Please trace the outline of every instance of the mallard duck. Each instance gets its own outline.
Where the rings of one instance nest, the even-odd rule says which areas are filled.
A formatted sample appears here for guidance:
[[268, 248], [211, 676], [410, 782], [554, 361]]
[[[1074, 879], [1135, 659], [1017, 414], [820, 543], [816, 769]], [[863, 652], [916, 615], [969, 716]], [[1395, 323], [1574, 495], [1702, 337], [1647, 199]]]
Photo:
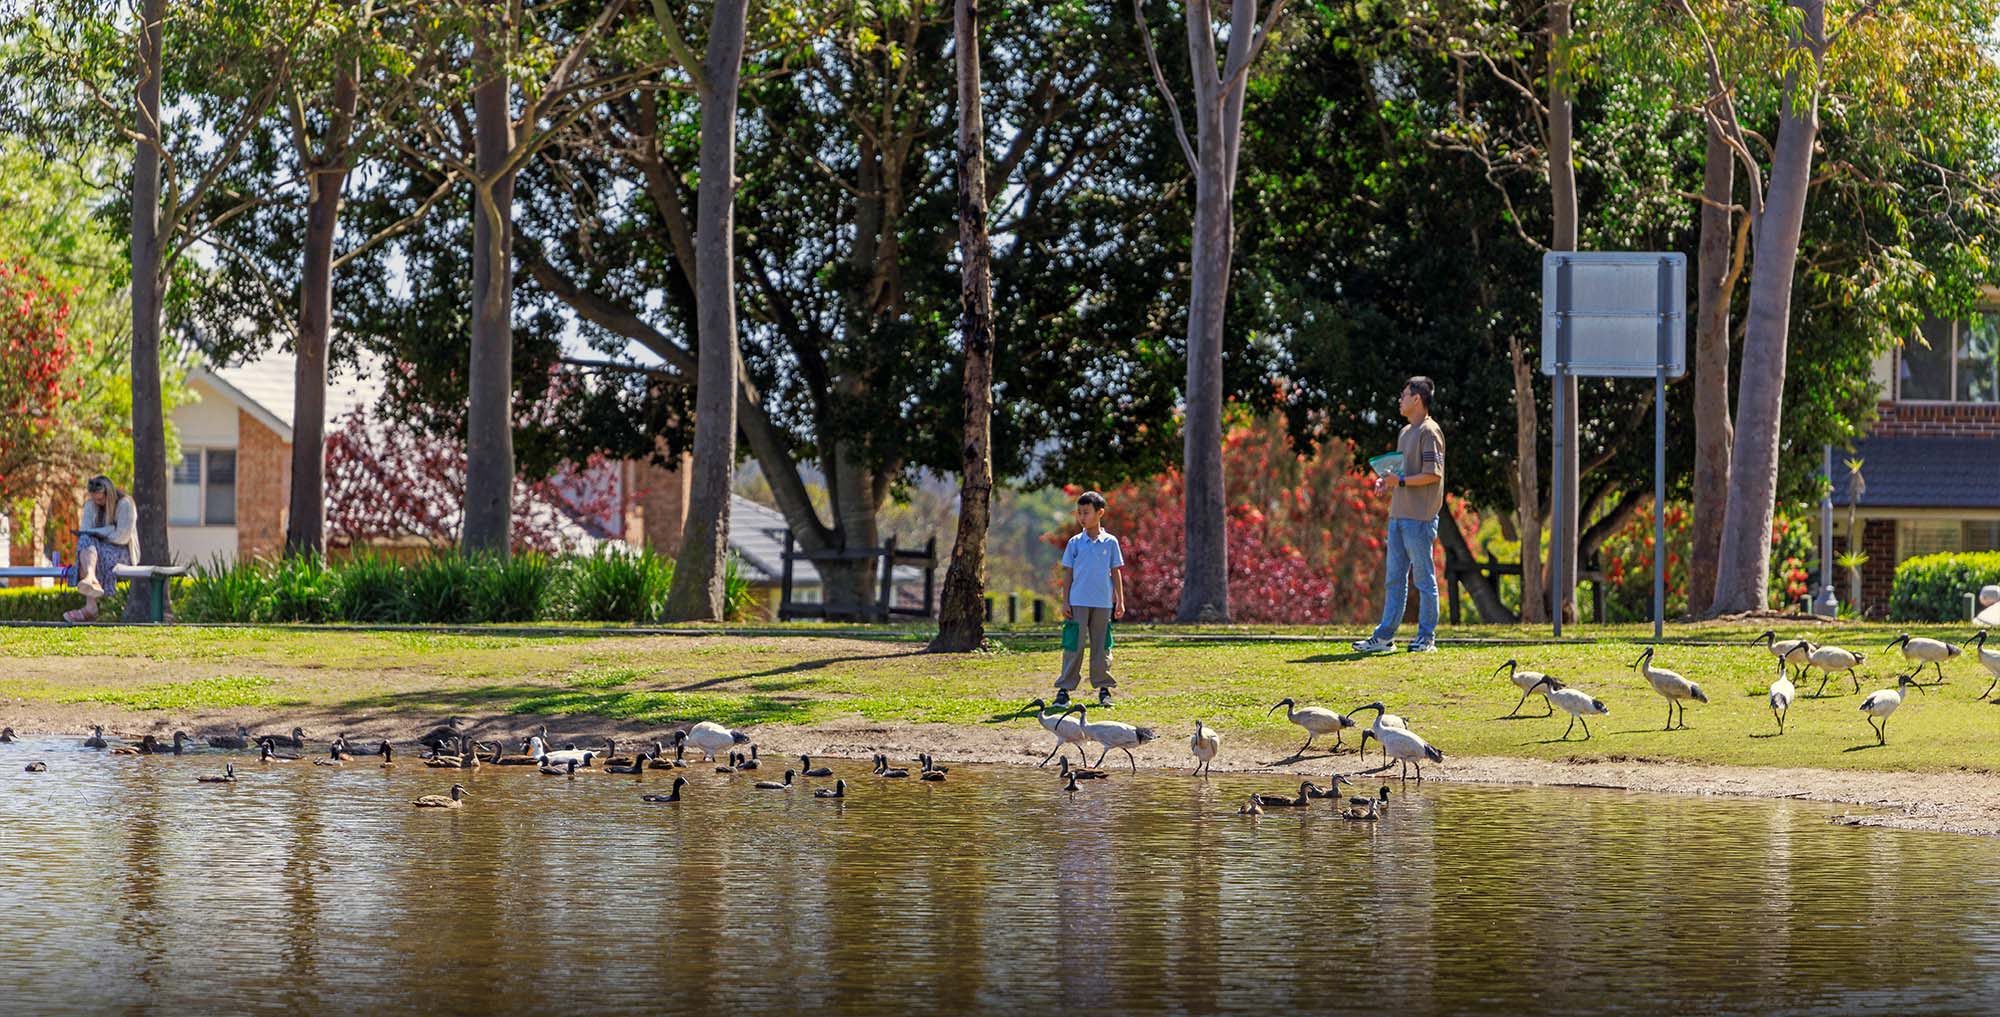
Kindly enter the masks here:
[[1246, 803], [1239, 807], [1237, 814], [1241, 816], [1257, 817], [1263, 815], [1263, 808], [1256, 795], [1251, 795]]
[[756, 771], [760, 766], [758, 747], [753, 743], [749, 748], [749, 753], [747, 757], [740, 758], [737, 764], [738, 771]]
[[301, 727], [295, 727], [289, 735], [276, 735], [268, 734], [256, 736], [258, 741], [270, 742], [278, 748], [303, 749], [306, 745], [305, 735]]
[[233, 763], [226, 763], [225, 773], [221, 775], [201, 775], [196, 778], [197, 783], [211, 784], [234, 783], [236, 779], [233, 772]]
[[649, 803], [677, 803], [683, 800], [682, 795], [682, 789], [689, 783], [686, 777], [676, 776], [673, 781], [670, 794], [665, 795], [653, 794], [645, 794], [641, 796], [641, 801]]
[[450, 717], [445, 724], [434, 729], [417, 739], [419, 744], [435, 752], [445, 752], [460, 744], [461, 739], [466, 737], [466, 722], [460, 717]]
[[782, 781], [761, 780], [754, 783], [753, 788], [767, 790], [790, 790], [796, 773], [788, 769], [785, 773]]
[[888, 757], [884, 754], [876, 754], [875, 759], [875, 768], [874, 772], [877, 776], [887, 778], [906, 778], [911, 775], [907, 769], [890, 767]]
[[1301, 782], [1296, 798], [1288, 798], [1282, 795], [1270, 794], [1260, 794], [1254, 795], [1259, 803], [1266, 808], [1275, 807], [1305, 807], [1311, 799], [1310, 791], [1316, 787], [1310, 782]]
[[463, 786], [456, 783], [450, 787], [449, 795], [425, 795], [414, 800], [413, 805], [418, 808], [461, 808], [461, 799], [466, 795]]
[[152, 734], [143, 735], [139, 745], [119, 745], [110, 750], [113, 755], [128, 756], [155, 754], [161, 751], [159, 744]]
[[41, 773], [46, 772], [47, 766], [45, 762], [35, 761], [26, 765], [25, 772], [30, 773]]
[[653, 751], [647, 763], [649, 769], [669, 769], [679, 767], [685, 767], [685, 763], [681, 756], [684, 751], [684, 747], [676, 749], [675, 758], [671, 759], [665, 758], [664, 748], [661, 742], [655, 741], [653, 745]]
[[576, 761], [571, 760], [562, 766], [553, 766], [546, 764], [539, 766], [539, 772], [544, 775], [551, 776], [566, 776], [573, 777], [577, 766]]
[[253, 742], [246, 727], [238, 726], [236, 735], [208, 735], [205, 740], [209, 747], [218, 749], [235, 750], [249, 749]]
[[1073, 796], [1082, 789], [1074, 772], [1073, 771], [1068, 774], [1063, 787], [1064, 791]]
[[0, 728], [0, 743], [14, 743], [16, 740], [14, 729], [10, 727]]
[[650, 758], [647, 754], [641, 753], [624, 765], [610, 764], [605, 767], [605, 772], [611, 774], [635, 775], [644, 773]]
[[103, 735], [103, 728], [100, 724], [93, 727], [93, 733], [82, 742], [83, 748], [102, 749], [107, 748], [107, 743]]
[[606, 748], [603, 754], [606, 769], [609, 771], [611, 767], [630, 767], [635, 762], [633, 758], [618, 757], [616, 753], [616, 744], [614, 739], [606, 737]]
[[814, 797], [828, 799], [845, 798], [845, 780], [837, 780], [833, 789], [822, 788], [815, 790]]
[[833, 771], [827, 766], [813, 767], [809, 756], [801, 753], [800, 758], [801, 764], [801, 774], [806, 777], [824, 777], [833, 775]]
[[1065, 757], [1061, 761], [1059, 776], [1065, 778], [1073, 774], [1079, 779], [1108, 779], [1108, 771], [1100, 769], [1079, 766], [1072, 768]]
[[380, 765], [385, 768], [390, 767], [394, 765], [393, 750], [390, 742], [385, 739], [380, 744], [378, 753], [382, 760]]
[[1340, 786], [1344, 784], [1353, 787], [1353, 783], [1345, 777], [1339, 774], [1331, 775], [1329, 787], [1323, 789], [1316, 784], [1312, 785], [1308, 793], [1309, 797], [1315, 799], [1338, 799]]
[[918, 779], [927, 782], [941, 782], [946, 780], [946, 771], [930, 768], [926, 757]]

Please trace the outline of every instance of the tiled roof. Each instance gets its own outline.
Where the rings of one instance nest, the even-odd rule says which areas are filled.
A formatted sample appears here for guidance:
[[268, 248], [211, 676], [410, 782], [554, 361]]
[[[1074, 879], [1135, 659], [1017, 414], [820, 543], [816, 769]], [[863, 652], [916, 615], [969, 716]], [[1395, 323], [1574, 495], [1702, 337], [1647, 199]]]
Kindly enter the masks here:
[[2000, 508], [2000, 438], [1895, 436], [1865, 438], [1858, 443], [1854, 453], [1835, 455], [1833, 503], [1844, 506], [1850, 503], [1851, 477], [1842, 460], [1862, 459], [1862, 489], [1859, 508]]
[[[231, 397], [246, 400], [270, 415], [288, 431], [294, 425], [296, 357], [288, 352], [272, 351], [255, 360], [231, 367], [200, 366], [196, 372], [204, 371], [223, 382]], [[373, 402], [381, 396], [382, 386], [379, 380], [361, 378], [350, 371], [335, 374], [328, 379], [325, 419], [329, 430], [351, 409]]]

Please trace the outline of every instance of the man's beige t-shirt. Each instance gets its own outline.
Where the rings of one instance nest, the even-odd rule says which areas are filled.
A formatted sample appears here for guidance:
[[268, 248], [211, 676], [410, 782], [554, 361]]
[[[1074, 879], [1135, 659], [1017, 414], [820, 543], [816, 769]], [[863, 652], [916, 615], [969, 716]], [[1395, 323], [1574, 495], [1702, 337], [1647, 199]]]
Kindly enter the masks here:
[[1405, 425], [1399, 436], [1398, 450], [1403, 456], [1405, 477], [1412, 477], [1422, 474], [1436, 475], [1440, 480], [1436, 483], [1422, 486], [1394, 488], [1389, 513], [1391, 519], [1435, 520], [1443, 508], [1444, 442], [1441, 430], [1432, 418], [1427, 416], [1421, 423]]

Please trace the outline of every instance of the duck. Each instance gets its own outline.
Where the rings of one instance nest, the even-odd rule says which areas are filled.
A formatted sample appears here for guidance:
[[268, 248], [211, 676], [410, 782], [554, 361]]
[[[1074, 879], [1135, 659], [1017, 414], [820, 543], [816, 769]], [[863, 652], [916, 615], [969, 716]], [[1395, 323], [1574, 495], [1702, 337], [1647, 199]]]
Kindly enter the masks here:
[[551, 776], [574, 776], [577, 765], [576, 761], [570, 760], [563, 766], [553, 766], [545, 763], [539, 767], [539, 772], [544, 775]]
[[1352, 787], [1352, 782], [1347, 778], [1339, 774], [1332, 774], [1329, 786], [1323, 789], [1315, 784], [1311, 786], [1308, 792], [1308, 797], [1315, 799], [1338, 799], [1340, 786], [1344, 784]]
[[806, 777], [822, 777], [833, 776], [833, 771], [827, 766], [813, 767], [809, 756], [801, 753], [800, 758], [801, 764], [801, 774]]
[[[1523, 692], [1515, 707], [1507, 716], [1512, 717], [1517, 716], [1521, 707], [1546, 675], [1540, 672], [1520, 669], [1516, 659], [1511, 658], [1494, 670], [1496, 675], [1503, 669], [1507, 670], [1512, 683]], [[1549, 709], [1543, 716], [1552, 716], [1554, 706], [1545, 700], [1545, 706]]]
[[887, 778], [906, 778], [911, 775], [907, 769], [890, 767], [888, 757], [883, 754], [878, 754], [874, 757], [875, 763], [875, 768], [874, 772], [877, 776]]
[[103, 727], [96, 724], [93, 728], [93, 733], [82, 742], [82, 748], [103, 749], [107, 747], [107, 743], [103, 735]]
[[814, 791], [814, 797], [828, 799], [844, 798], [846, 786], [844, 779], [838, 779], [833, 789], [821, 788]]
[[268, 741], [281, 748], [302, 749], [306, 746], [306, 739], [302, 728], [295, 726], [290, 735], [276, 735], [268, 734], [257, 736], [257, 741]]
[[285, 763], [298, 761], [299, 757], [295, 755], [282, 755], [276, 752], [269, 743], [260, 744], [260, 753], [259, 762], [267, 764], [272, 763]]
[[152, 734], [143, 735], [139, 745], [119, 745], [110, 750], [113, 755], [129, 756], [155, 754], [160, 751], [159, 744]]
[[414, 800], [413, 805], [418, 808], [439, 808], [456, 809], [461, 807], [462, 798], [466, 796], [463, 786], [455, 783], [451, 787], [448, 795], [425, 795]]
[[934, 757], [927, 754], [920, 754], [919, 760], [923, 770], [941, 773], [949, 773], [949, 767], [937, 763]]
[[173, 741], [171, 747], [155, 743], [149, 751], [153, 754], [168, 754], [180, 756], [185, 754], [185, 744], [188, 739], [187, 733], [182, 730], [177, 730], [172, 734]]
[[713, 761], [718, 753], [729, 750], [732, 746], [749, 744], [751, 738], [743, 732], [733, 730], [711, 721], [703, 721], [692, 725], [688, 730], [675, 732], [675, 744], [690, 743], [704, 752], [706, 761]]
[[671, 760], [664, 758], [664, 748], [661, 742], [655, 740], [652, 744], [653, 749], [647, 764], [649, 769], [668, 769], [685, 765], [678, 755], [685, 749], [676, 749], [676, 758]]
[[1081, 790], [1076, 774], [1072, 771], [1068, 776], [1063, 786], [1064, 791], [1073, 797]]
[[726, 765], [715, 767], [715, 772], [722, 774], [732, 774], [737, 772], [737, 765], [740, 759], [740, 754], [732, 751], [728, 755]]
[[1257, 817], [1263, 815], [1263, 808], [1256, 795], [1251, 795], [1246, 803], [1240, 807], [1236, 813], [1240, 816]]
[[417, 743], [436, 752], [442, 752], [460, 744], [461, 740], [467, 736], [466, 723], [463, 718], [451, 717], [442, 725], [431, 730], [417, 739]]
[[552, 752], [544, 752], [538, 762], [560, 765], [574, 758], [582, 768], [590, 769], [597, 754], [594, 750], [577, 749], [573, 743], [568, 743], [564, 749]]
[[1205, 767], [1212, 774], [1212, 762], [1219, 751], [1220, 734], [1212, 729], [1207, 729], [1202, 720], [1196, 719], [1194, 732], [1189, 741], [1190, 749], [1197, 762], [1190, 775], [1202, 775]]
[[611, 774], [630, 775], [644, 774], [650, 757], [644, 753], [640, 753], [630, 762], [624, 765], [607, 765], [604, 772]]
[[47, 766], [45, 762], [39, 761], [34, 761], [27, 764], [24, 769], [26, 773], [43, 773], [47, 771]]
[[356, 756], [351, 750], [344, 734], [337, 736], [330, 748], [330, 758], [343, 762], [350, 762], [355, 760]]
[[945, 771], [934, 769], [923, 769], [919, 775], [919, 780], [927, 782], [941, 782], [947, 780], [947, 775]]
[[1286, 708], [1288, 721], [1305, 729], [1308, 733], [1307, 741], [1292, 755], [1294, 759], [1301, 757], [1319, 735], [1330, 733], [1335, 735], [1337, 741], [1332, 752], [1339, 753], [1341, 746], [1341, 733], [1343, 729], [1355, 726], [1355, 721], [1351, 718], [1326, 708], [1313, 706], [1297, 708], [1294, 699], [1286, 697], [1267, 710], [1267, 715], [1281, 707]]
[[496, 765], [511, 766], [527, 766], [544, 765], [548, 763], [545, 743], [537, 736], [532, 736], [522, 741], [522, 752], [518, 754], [503, 754], [498, 744], [494, 745], [488, 762]]
[[10, 727], [0, 728], [0, 744], [9, 744], [16, 742], [16, 736], [14, 730]]
[[380, 766], [384, 768], [388, 768], [394, 766], [393, 750], [390, 742], [386, 739], [381, 742], [377, 753], [382, 760]]
[[614, 739], [607, 736], [605, 749], [603, 755], [607, 770], [614, 766], [630, 767], [635, 762], [633, 758], [618, 757], [616, 753], [616, 744]]
[[670, 793], [666, 795], [654, 794], [641, 794], [641, 801], [649, 803], [661, 804], [666, 803], [678, 803], [683, 800], [682, 789], [689, 784], [685, 776], [676, 776], [672, 783]]
[[1152, 729], [1114, 721], [1090, 722], [1087, 717], [1087, 707], [1078, 703], [1065, 712], [1076, 712], [1087, 736], [1105, 747], [1094, 766], [1101, 767], [1110, 750], [1116, 748], [1127, 754], [1132, 773], [1136, 774], [1136, 759], [1130, 749], [1146, 744], [1157, 737]]
[[1027, 704], [1024, 710], [1037, 710], [1037, 721], [1057, 739], [1056, 744], [1037, 766], [1042, 768], [1066, 746], [1075, 745], [1079, 751], [1079, 764], [1085, 761], [1084, 750], [1088, 737], [1079, 721], [1067, 719], [1067, 712], [1051, 713], [1047, 712], [1048, 705], [1044, 699], [1036, 698]]
[[753, 788], [763, 790], [791, 790], [796, 771], [787, 769], [784, 774], [783, 781], [761, 780], [754, 783]]
[[239, 725], [234, 735], [208, 735], [205, 740], [209, 747], [217, 749], [232, 750], [241, 750], [249, 748], [253, 742], [247, 728]]
[[1297, 796], [1293, 798], [1278, 794], [1269, 794], [1261, 793], [1253, 796], [1263, 807], [1305, 807], [1313, 797], [1310, 792], [1316, 788], [1310, 781], [1300, 783]]
[[1700, 686], [1675, 672], [1654, 667], [1651, 662], [1655, 652], [1655, 647], [1648, 647], [1633, 664], [1639, 670], [1654, 690], [1667, 700], [1669, 706], [1666, 729], [1670, 731], [1676, 729], [1675, 716], [1676, 707], [1680, 709], [1679, 727], [1685, 729], [1685, 702], [1688, 698], [1707, 705], [1709, 701]]
[[750, 744], [748, 756], [740, 759], [737, 764], [737, 770], [742, 771], [753, 771], [758, 769], [760, 765], [758, 746]]
[[198, 776], [195, 782], [206, 784], [220, 784], [237, 782], [233, 770], [233, 762], [226, 763], [225, 773], [221, 775], [206, 774]]
[[1078, 779], [1108, 779], [1108, 772], [1104, 770], [1079, 766], [1071, 768], [1066, 757], [1061, 760], [1059, 778], [1067, 778], [1073, 775]]
[[436, 747], [433, 752], [422, 757], [426, 766], [432, 768], [462, 768], [464, 762], [468, 757], [476, 763], [478, 757], [471, 753], [471, 743], [469, 739], [461, 739], [456, 753], [448, 751], [451, 746], [441, 745]]

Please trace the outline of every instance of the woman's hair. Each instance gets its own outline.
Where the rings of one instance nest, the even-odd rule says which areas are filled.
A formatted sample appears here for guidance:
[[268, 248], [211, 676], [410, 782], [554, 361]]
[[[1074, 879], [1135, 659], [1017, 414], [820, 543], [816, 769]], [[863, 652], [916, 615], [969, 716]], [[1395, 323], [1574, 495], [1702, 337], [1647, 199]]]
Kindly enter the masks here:
[[87, 507], [95, 512], [94, 518], [87, 518], [84, 522], [91, 526], [114, 525], [118, 505], [124, 494], [109, 477], [100, 474], [89, 479], [85, 489], [90, 493], [101, 491], [107, 492], [106, 503], [101, 507], [92, 502]]

